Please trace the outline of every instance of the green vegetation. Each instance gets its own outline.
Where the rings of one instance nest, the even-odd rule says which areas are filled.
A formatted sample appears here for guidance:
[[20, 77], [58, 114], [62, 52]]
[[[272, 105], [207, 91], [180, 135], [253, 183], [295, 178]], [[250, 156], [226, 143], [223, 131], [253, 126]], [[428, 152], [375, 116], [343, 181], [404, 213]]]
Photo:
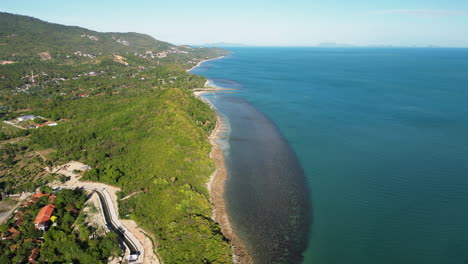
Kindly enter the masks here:
[[189, 91], [178, 89], [168, 89], [129, 97], [114, 96], [89, 98], [78, 101], [73, 101], [63, 110], [66, 115], [73, 115], [69, 122], [53, 129], [44, 128], [33, 131], [30, 142], [38, 149], [51, 148], [58, 150], [48, 155], [54, 163], [63, 163], [70, 160], [80, 160], [94, 167], [84, 175], [85, 179], [121, 186], [126, 194], [140, 190], [140, 193], [120, 203], [121, 215], [128, 216], [157, 236], [159, 244], [158, 251], [166, 263], [230, 263], [229, 246], [220, 232], [218, 225], [210, 219], [211, 211], [208, 192], [205, 185], [214, 168], [214, 163], [209, 158], [210, 147], [207, 137], [213, 127], [215, 116], [208, 106], [192, 96]]
[[34, 227], [34, 220], [40, 209], [50, 202], [48, 197], [42, 197], [32, 204], [25, 207], [21, 207], [14, 217], [5, 224], [0, 226], [0, 232], [6, 239], [0, 241], [0, 263], [21, 263], [26, 262], [34, 249], [37, 249], [39, 263], [107, 263], [108, 258], [112, 256], [119, 256], [121, 253], [116, 234], [111, 232], [103, 236], [98, 236], [95, 231], [96, 227], [91, 226], [85, 221], [86, 217], [82, 210], [86, 199], [86, 194], [81, 190], [62, 190], [56, 193], [56, 200], [52, 203], [56, 206], [53, 213], [54, 223], [48, 230], [44, 232], [39, 230]]
[[[209, 158], [210, 146], [208, 136], [215, 126], [216, 118], [214, 111], [193, 96], [189, 89], [204, 86], [205, 79], [185, 71], [201, 60], [226, 54], [224, 50], [175, 46], [138, 33], [100, 33], [76, 27], [61, 26], [26, 17], [0, 13], [0, 61], [15, 61], [13, 64], [0, 65], [0, 119], [14, 121], [17, 117], [31, 114], [45, 118], [18, 123], [24, 128], [44, 121], [57, 122], [57, 126], [26, 129], [15, 129], [12, 125], [2, 124], [0, 137], [0, 189], [11, 193], [34, 189], [54, 180], [66, 181], [66, 178], [48, 173], [44, 168], [78, 160], [93, 167], [83, 175], [84, 179], [103, 182], [122, 187], [121, 197], [136, 192], [131, 198], [120, 201], [120, 215], [132, 219], [156, 237], [157, 251], [165, 263], [232, 263], [231, 250], [219, 227], [211, 218], [211, 209], [206, 183], [214, 168], [214, 162]], [[82, 263], [94, 263], [89, 256], [105, 257], [114, 253], [110, 248], [93, 247], [93, 240], [75, 246], [74, 239], [85, 239], [87, 234], [77, 222], [79, 233], [64, 227], [45, 236], [44, 254], [50, 262], [54, 251], [59, 253], [53, 263], [69, 263], [78, 255], [83, 257]], [[62, 252], [61, 245], [66, 245], [73, 253]], [[64, 221], [65, 214], [58, 218]], [[112, 243], [100, 241], [104, 245]]]

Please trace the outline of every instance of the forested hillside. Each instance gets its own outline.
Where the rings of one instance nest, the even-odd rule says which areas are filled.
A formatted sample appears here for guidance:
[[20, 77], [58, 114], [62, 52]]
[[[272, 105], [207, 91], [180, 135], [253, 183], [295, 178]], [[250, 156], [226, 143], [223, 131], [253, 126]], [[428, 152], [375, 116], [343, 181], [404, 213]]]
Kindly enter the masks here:
[[[139, 33], [100, 33], [81, 28], [54, 24], [27, 17], [0, 12], [0, 119], [4, 121], [0, 127], [0, 191], [14, 193], [35, 189], [57, 179], [66, 180], [46, 171], [44, 167], [60, 165], [72, 160], [80, 161], [93, 168], [84, 175], [84, 179], [117, 185], [123, 189], [121, 196], [134, 195], [120, 202], [121, 217], [131, 218], [156, 237], [157, 251], [165, 263], [232, 263], [230, 246], [211, 217], [211, 209], [206, 183], [214, 169], [214, 163], [209, 158], [210, 146], [208, 136], [214, 127], [216, 120], [214, 110], [194, 97], [190, 89], [204, 86], [205, 78], [190, 74], [185, 70], [202, 60], [227, 54], [225, 50], [176, 46]], [[24, 121], [26, 115], [34, 117]]]
[[198, 60], [226, 53], [223, 49], [209, 48], [194, 48], [187, 46], [178, 46], [165, 42], [157, 40], [148, 35], [137, 33], [102, 33], [79, 27], [67, 26], [46, 22], [35, 18], [5, 13], [0, 13], [0, 60], [20, 62], [38, 59], [47, 60], [53, 60], [70, 63], [75, 62], [81, 58], [87, 59], [116, 54], [132, 58], [136, 57], [146, 59], [150, 63], [166, 63], [195, 64], [190, 62], [193, 59]]

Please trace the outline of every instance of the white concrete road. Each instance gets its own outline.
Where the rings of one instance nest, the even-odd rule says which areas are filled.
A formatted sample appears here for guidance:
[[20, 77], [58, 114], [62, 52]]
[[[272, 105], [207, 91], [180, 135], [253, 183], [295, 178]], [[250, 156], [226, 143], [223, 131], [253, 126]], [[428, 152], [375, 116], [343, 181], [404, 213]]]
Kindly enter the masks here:
[[[107, 218], [103, 216], [107, 223], [120, 231], [125, 238], [124, 242], [128, 250], [126, 251], [130, 254], [138, 254], [138, 260], [131, 263], [143, 263], [144, 255], [144, 247], [140, 242], [119, 220], [118, 213], [113, 205], [111, 197], [108, 192], [105, 188], [101, 188], [90, 186], [82, 186], [65, 185], [60, 187], [70, 189], [81, 188], [98, 193], [103, 213], [105, 209], [110, 219], [110, 224]], [[128, 254], [125, 254], [125, 257], [128, 257]], [[137, 252], [131, 252], [135, 250]]]

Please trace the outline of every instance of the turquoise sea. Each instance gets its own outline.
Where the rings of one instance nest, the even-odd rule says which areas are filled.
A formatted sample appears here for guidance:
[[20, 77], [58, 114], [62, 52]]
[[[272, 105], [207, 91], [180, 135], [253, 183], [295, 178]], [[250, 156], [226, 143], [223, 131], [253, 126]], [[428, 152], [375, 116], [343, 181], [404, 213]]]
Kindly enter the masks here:
[[442, 264], [468, 264], [468, 49], [380, 48], [228, 48], [235, 53], [224, 58], [206, 62], [191, 72], [208, 77], [216, 86], [239, 89], [234, 94], [204, 94], [229, 123], [230, 129], [225, 138], [225, 154], [229, 177], [226, 187], [227, 208], [236, 231], [245, 242], [257, 263], [358, 264]]

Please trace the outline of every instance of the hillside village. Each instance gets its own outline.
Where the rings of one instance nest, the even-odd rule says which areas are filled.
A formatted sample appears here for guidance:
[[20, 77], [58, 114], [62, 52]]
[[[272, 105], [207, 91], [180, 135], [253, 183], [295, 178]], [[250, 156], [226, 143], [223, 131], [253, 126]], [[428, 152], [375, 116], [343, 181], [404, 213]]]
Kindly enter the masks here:
[[[101, 236], [96, 232], [97, 228], [87, 223], [88, 216], [83, 211], [86, 199], [85, 193], [80, 190], [66, 190], [54, 191], [49, 188], [45, 188], [48, 192], [39, 191], [35, 193], [17, 209], [5, 224], [0, 225], [0, 249], [2, 253], [0, 257], [0, 263], [9, 263], [10, 258], [14, 263], [41, 263], [63, 261], [69, 258], [70, 250], [79, 250], [72, 255], [81, 251], [82, 256], [74, 256], [75, 258], [84, 260], [91, 250], [97, 250], [102, 259], [117, 257], [121, 254], [115, 235]], [[77, 247], [74, 249], [63, 247], [52, 242], [51, 238], [59, 233], [76, 233], [72, 236], [68, 237], [68, 247]], [[85, 245], [94, 241], [101, 244], [97, 249], [86, 249]], [[106, 243], [107, 239], [111, 243]]]

